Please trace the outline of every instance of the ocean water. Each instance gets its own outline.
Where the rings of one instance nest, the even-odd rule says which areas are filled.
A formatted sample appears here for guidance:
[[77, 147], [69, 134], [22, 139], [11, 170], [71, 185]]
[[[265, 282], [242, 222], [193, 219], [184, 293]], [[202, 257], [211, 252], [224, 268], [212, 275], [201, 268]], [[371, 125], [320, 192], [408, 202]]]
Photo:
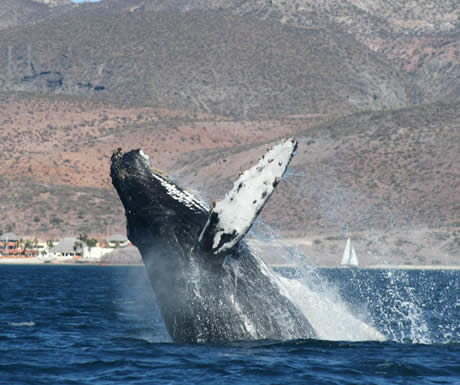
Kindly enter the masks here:
[[[311, 314], [323, 340], [262, 341], [221, 344], [174, 344], [168, 337], [143, 267], [89, 266], [12, 266], [0, 265], [0, 384], [303, 384], [460, 384], [460, 310], [459, 289], [460, 271], [423, 271], [332, 269], [318, 269], [302, 271], [280, 270], [279, 274], [294, 279], [291, 294]], [[378, 330], [387, 341], [359, 341], [367, 327]]]

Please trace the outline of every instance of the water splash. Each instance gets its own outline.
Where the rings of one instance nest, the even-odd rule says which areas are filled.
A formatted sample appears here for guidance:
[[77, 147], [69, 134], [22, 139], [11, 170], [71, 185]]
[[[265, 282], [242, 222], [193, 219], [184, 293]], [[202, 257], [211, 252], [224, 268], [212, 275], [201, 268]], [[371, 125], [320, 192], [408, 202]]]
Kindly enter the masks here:
[[315, 329], [320, 339], [329, 340], [366, 341], [370, 340], [383, 341], [387, 339], [379, 331], [354, 315], [346, 304], [334, 289], [322, 288], [315, 285], [307, 285], [300, 280], [282, 278], [282, 281], [290, 294], [293, 301], [302, 311]]
[[287, 261], [295, 267], [294, 272], [290, 272], [296, 279], [291, 279], [278, 275], [279, 281], [291, 299], [305, 315], [316, 331], [320, 339], [331, 340], [365, 341], [369, 340], [386, 341], [385, 336], [372, 326], [372, 321], [368, 317], [368, 312], [354, 313], [340, 295], [338, 290], [323, 278], [319, 270], [313, 266], [304, 263], [310, 258], [303, 255], [298, 249], [289, 247], [283, 244], [271, 227], [259, 220], [257, 228], [262, 231], [253, 231], [256, 237], [265, 242], [277, 242], [284, 253]]
[[415, 291], [415, 288], [410, 285], [406, 272], [384, 271], [383, 274], [388, 284], [385, 288], [385, 296], [381, 296], [381, 300], [376, 302], [376, 306], [383, 318], [380, 321], [381, 326], [384, 330], [391, 340], [399, 342], [421, 343], [428, 344], [432, 342], [429, 333], [429, 329], [422, 310], [423, 306]]
[[[384, 270], [379, 272], [379, 281], [372, 286], [368, 279], [363, 279], [361, 283], [361, 290], [370, 298], [369, 305], [373, 310], [380, 327], [391, 340], [404, 343], [441, 344], [460, 341], [460, 327], [453, 300], [456, 280], [454, 272], [450, 273], [437, 271]], [[377, 297], [370, 295], [376, 284], [381, 288], [381, 295]]]
[[[426, 344], [460, 342], [460, 326], [458, 322], [459, 306], [450, 294], [457, 289], [458, 281], [455, 274], [439, 287], [440, 277], [434, 276], [435, 272], [390, 270], [334, 269], [323, 269], [315, 266], [316, 262], [314, 258], [304, 255], [297, 249], [284, 245], [275, 232], [259, 220], [257, 226], [252, 233], [259, 241], [276, 242], [281, 246], [279, 250], [295, 268], [273, 270], [263, 265], [268, 275], [278, 282], [280, 289], [305, 315], [316, 331], [320, 339], [331, 340], [363, 341], [368, 340], [387, 340], [403, 343], [416, 343]], [[136, 331], [135, 335], [150, 342], [163, 342], [170, 341], [159, 314], [152, 318], [152, 293], [145, 271], [136, 269], [129, 275], [130, 286], [122, 290], [122, 302], [117, 306], [138, 314], [136, 326], [142, 333]], [[228, 286], [237, 289], [238, 263], [234, 261], [235, 266], [228, 266], [234, 275], [229, 274], [235, 283]], [[133, 284], [147, 287], [136, 292], [142, 292], [142, 298], [133, 298], [134, 294], [131, 285]], [[232, 301], [236, 312], [244, 313], [236, 301]], [[244, 325], [248, 330], [254, 327], [245, 321]], [[199, 271], [192, 271], [191, 282]], [[162, 328], [161, 338], [158, 337], [158, 328]], [[257, 331], [253, 330], [253, 334], [263, 339]], [[292, 334], [291, 339], [299, 338]], [[228, 295], [233, 294], [229, 288]], [[227, 290], [224, 284], [222, 289]]]
[[[304, 313], [310, 321], [321, 339], [358, 341], [363, 340], [381, 340], [386, 339], [401, 343], [419, 343], [424, 344], [458, 342], [460, 339], [459, 326], [445, 320], [455, 320], [455, 304], [447, 303], [450, 291], [455, 290], [455, 280], [444, 285], [441, 292], [435, 293], [440, 290], [435, 278], [427, 275], [423, 272], [414, 272], [398, 270], [321, 269], [316, 266], [315, 258], [305, 256], [297, 249], [284, 245], [272, 228], [259, 220], [252, 234], [258, 240], [264, 242], [276, 242], [288, 263], [295, 267], [282, 271], [280, 280], [288, 292], [292, 300]], [[438, 302], [435, 311], [433, 303], [425, 302], [429, 300]], [[414, 281], [417, 276], [420, 282]]]

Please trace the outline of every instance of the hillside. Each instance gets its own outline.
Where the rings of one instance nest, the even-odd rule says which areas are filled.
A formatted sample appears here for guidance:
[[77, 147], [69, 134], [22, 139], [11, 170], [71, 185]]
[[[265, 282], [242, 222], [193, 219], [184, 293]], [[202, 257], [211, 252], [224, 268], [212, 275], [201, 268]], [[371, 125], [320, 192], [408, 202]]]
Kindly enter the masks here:
[[[401, 1], [363, 0], [321, 0], [317, 1], [303, 0], [289, 1], [275, 0], [267, 1], [263, 0], [245, 1], [200, 0], [180, 1], [148, 0], [131, 0], [131, 8], [136, 3], [139, 9], [154, 10], [179, 10], [183, 12], [189, 12], [195, 9], [224, 11], [234, 15], [250, 15], [262, 20], [270, 20], [302, 28], [335, 28], [352, 36], [371, 50], [379, 53], [392, 62], [394, 68], [407, 73], [418, 91], [416, 98], [417, 103], [429, 103], [441, 100], [447, 101], [453, 97], [458, 98], [460, 94], [458, 79], [460, 75], [460, 44], [458, 28], [459, 10], [457, 3], [451, 0], [436, 1], [432, 0], [418, 0], [414, 2]], [[115, 6], [119, 1], [104, 3]]]
[[256, 118], [317, 113], [344, 113], [366, 109], [399, 108], [412, 104], [418, 92], [417, 87], [411, 84], [407, 76], [395, 70], [392, 64], [381, 55], [373, 52], [350, 36], [330, 28], [297, 28], [248, 16], [228, 15], [221, 13], [197, 11], [185, 14], [178, 12], [122, 12], [110, 9], [85, 7], [53, 20], [51, 35], [49, 21], [19, 28], [13, 28], [0, 33], [0, 89], [9, 90], [84, 96], [127, 104], [145, 105], [242, 118]]
[[[111, 185], [109, 174], [109, 162], [112, 151], [120, 147], [127, 150], [141, 147], [153, 157], [156, 167], [174, 172], [172, 166], [181, 154], [199, 151], [219, 151], [223, 149], [249, 145], [289, 135], [299, 127], [286, 126], [277, 121], [247, 122], [233, 122], [225, 118], [199, 114], [191, 118], [183, 111], [154, 109], [150, 107], [128, 107], [100, 102], [96, 103], [68, 97], [55, 97], [33, 96], [26, 94], [0, 94], [0, 107], [2, 114], [0, 141], [0, 174], [2, 178], [0, 209], [4, 214], [0, 220], [0, 226], [3, 230], [14, 224], [17, 231], [34, 234], [47, 234], [57, 237], [62, 229], [71, 233], [88, 232], [103, 234], [104, 221], [110, 231], [124, 231], [124, 223], [120, 203]], [[312, 126], [323, 118], [320, 114], [302, 119], [302, 127]], [[195, 167], [202, 167], [198, 161]]]
[[460, 75], [458, 20], [458, 11], [453, 1], [418, 0], [416, 7], [405, 2], [390, 3], [377, 0], [364, 2], [356, 0], [341, 2], [334, 0], [285, 2], [200, 0], [180, 1], [140, 0], [114, 0], [88, 4], [50, 6], [31, 0], [0, 4], [0, 29], [3, 21], [10, 26], [19, 25], [0, 33], [0, 90], [9, 90], [76, 95], [124, 103], [131, 103], [243, 118], [261, 118], [306, 113], [346, 113], [365, 109], [399, 108], [411, 105], [456, 99], [460, 96], [458, 79]]
[[[280, 189], [285, 191], [277, 197], [278, 203], [274, 205], [268, 204], [264, 211], [269, 217], [278, 218], [281, 228], [299, 233], [320, 229], [340, 231], [347, 225], [352, 230], [362, 230], [372, 228], [388, 229], [392, 227], [427, 225], [434, 227], [456, 224], [460, 201], [458, 155], [460, 151], [460, 118], [458, 114], [459, 102], [452, 104], [440, 104], [393, 111], [359, 113], [325, 122], [304, 130], [294, 130], [300, 141], [299, 150], [291, 166], [292, 175]], [[226, 150], [201, 152], [198, 158], [195, 152], [181, 155], [172, 168], [182, 180], [192, 184], [193, 179], [203, 180], [207, 190], [216, 196], [222, 195], [229, 188], [232, 179], [239, 169], [247, 167], [257, 157], [253, 154], [259, 152], [267, 145], [257, 145]], [[220, 164], [215, 161], [224, 157], [231, 166], [222, 171]], [[200, 166], [195, 165], [199, 158]]]
[[[109, 180], [109, 160], [112, 150], [121, 147], [125, 150], [142, 147], [150, 156], [153, 166], [164, 170], [208, 202], [220, 197], [228, 190], [239, 171], [250, 166], [276, 138], [296, 135], [300, 140], [299, 151], [293, 161], [290, 173], [263, 211], [262, 222], [267, 223], [280, 235], [292, 237], [316, 236], [323, 240], [332, 236], [339, 249], [346, 230], [358, 234], [368, 231], [391, 233], [396, 231], [400, 240], [408, 241], [408, 230], [419, 229], [427, 239], [426, 229], [442, 230], [446, 241], [438, 246], [455, 255], [458, 223], [459, 189], [458, 154], [460, 150], [458, 104], [441, 104], [384, 112], [365, 112], [331, 120], [325, 115], [252, 122], [236, 122], [208, 115], [198, 115], [191, 119], [184, 111], [160, 110], [149, 107], [126, 107], [105, 103], [92, 103], [73, 98], [30, 97], [24, 94], [7, 95], [0, 99], [2, 110], [6, 111], [0, 143], [0, 189], [2, 217], [0, 227], [4, 230], [13, 225], [21, 233], [57, 237], [64, 234], [86, 232], [101, 235], [125, 230], [123, 210]], [[332, 256], [338, 249], [329, 249], [322, 252]]]
[[74, 4], [69, 0], [2, 0], [0, 3], [0, 30], [16, 26], [22, 26], [26, 24], [30, 24], [50, 18], [71, 10]]
[[363, 40], [364, 44], [388, 58], [400, 69], [408, 74], [420, 92], [417, 98], [419, 103], [427, 103], [438, 100], [449, 102], [460, 99], [460, 31], [432, 36], [412, 36], [402, 35], [385, 39]]
[[[460, 132], [459, 102], [452, 104], [440, 104], [393, 111], [360, 113], [326, 122], [296, 133], [300, 140], [298, 152], [292, 163], [290, 175], [285, 179], [263, 211], [258, 231], [269, 239], [275, 234], [295, 238], [306, 255], [321, 256], [320, 263], [335, 264], [343, 249], [346, 237], [352, 234], [360, 250], [367, 250], [368, 254], [361, 257], [368, 263], [377, 263], [382, 260], [409, 263], [460, 263], [460, 224], [457, 219], [460, 208], [460, 174], [459, 170]], [[239, 169], [246, 169], [267, 146], [261, 145], [250, 148], [233, 148], [226, 151], [184, 154], [174, 165], [180, 180], [188, 185], [200, 179], [209, 197], [221, 197], [229, 188]], [[313, 243], [307, 247], [303, 246], [306, 239]], [[220, 161], [223, 157], [226, 161], [225, 166]], [[199, 161], [201, 168], [195, 165]]]

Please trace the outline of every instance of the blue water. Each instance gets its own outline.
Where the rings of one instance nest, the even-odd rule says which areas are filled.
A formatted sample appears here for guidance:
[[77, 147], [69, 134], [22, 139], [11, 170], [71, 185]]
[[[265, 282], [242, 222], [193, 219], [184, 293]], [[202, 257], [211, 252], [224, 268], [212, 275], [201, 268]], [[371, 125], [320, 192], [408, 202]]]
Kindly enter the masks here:
[[220, 345], [171, 344], [159, 313], [144, 270], [140, 267], [63, 266], [4, 266], [0, 267], [0, 384], [283, 384], [460, 384], [460, 307], [458, 296], [459, 271], [392, 271], [333, 269], [317, 270], [311, 275], [319, 285], [334, 289], [350, 309], [372, 324], [388, 338], [388, 342], [357, 342], [309, 340], [240, 342]]

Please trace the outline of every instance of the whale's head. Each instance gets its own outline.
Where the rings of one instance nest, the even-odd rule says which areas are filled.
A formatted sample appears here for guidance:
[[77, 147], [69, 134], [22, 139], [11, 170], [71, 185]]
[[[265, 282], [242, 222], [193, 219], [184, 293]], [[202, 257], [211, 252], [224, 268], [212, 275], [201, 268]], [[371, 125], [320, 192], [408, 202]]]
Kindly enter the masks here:
[[191, 238], [196, 238], [207, 219], [209, 210], [206, 204], [176, 184], [164, 173], [151, 167], [149, 157], [138, 149], [123, 153], [119, 149], [113, 153], [111, 160], [111, 172], [112, 182], [118, 193], [126, 212], [128, 237], [134, 245], [140, 248], [147, 245], [151, 245], [154, 238], [165, 239], [174, 239], [176, 234], [189, 234]]

